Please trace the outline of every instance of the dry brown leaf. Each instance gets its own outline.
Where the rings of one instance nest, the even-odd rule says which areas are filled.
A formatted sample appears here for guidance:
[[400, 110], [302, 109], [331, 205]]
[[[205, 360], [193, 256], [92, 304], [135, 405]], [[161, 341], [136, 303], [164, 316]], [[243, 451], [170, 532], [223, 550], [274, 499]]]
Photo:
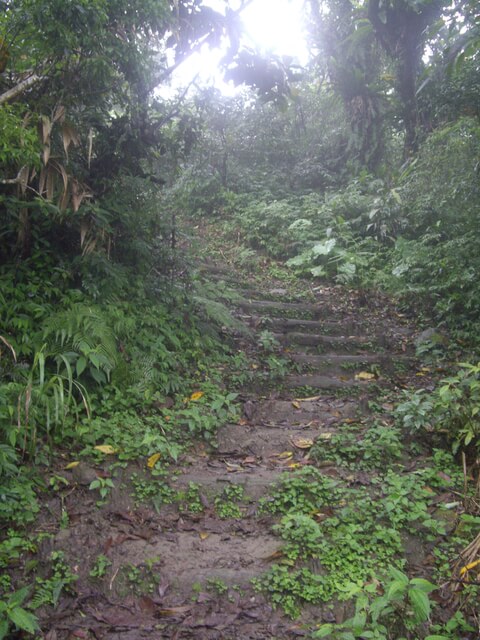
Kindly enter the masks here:
[[64, 106], [59, 104], [56, 108], [52, 119], [52, 123], [54, 123], [60, 120], [63, 120], [66, 110]]
[[41, 138], [44, 145], [49, 145], [50, 136], [52, 128], [52, 123], [48, 117], [44, 115], [40, 117]]
[[182, 606], [171, 607], [158, 610], [158, 614], [163, 617], [171, 617], [188, 613], [191, 609], [191, 606], [187, 605]]
[[42, 157], [44, 166], [46, 166], [48, 164], [50, 157], [51, 150], [50, 145], [51, 144], [45, 144], [43, 150]]
[[314, 443], [313, 439], [307, 438], [297, 437], [291, 439], [292, 444], [296, 447], [300, 449], [308, 449], [312, 447]]
[[62, 122], [62, 139], [65, 153], [68, 159], [68, 150], [71, 144], [78, 147], [80, 140], [77, 132], [73, 126], [66, 122]]

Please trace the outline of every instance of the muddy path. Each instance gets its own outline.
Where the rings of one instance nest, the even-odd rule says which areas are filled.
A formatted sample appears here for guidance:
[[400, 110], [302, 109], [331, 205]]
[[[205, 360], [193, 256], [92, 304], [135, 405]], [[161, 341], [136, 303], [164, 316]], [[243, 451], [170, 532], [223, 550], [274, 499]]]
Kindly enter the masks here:
[[[420, 366], [414, 356], [415, 327], [386, 301], [335, 287], [308, 289], [297, 294], [270, 280], [264, 288], [241, 281], [233, 268], [208, 261], [202, 268], [214, 280], [231, 283], [241, 294], [232, 311], [248, 330], [235, 338], [237, 351], [254, 352], [268, 338], [273, 356], [289, 365], [271, 381], [261, 372], [241, 390], [241, 415], [236, 423], [221, 426], [215, 448], [200, 442], [168, 469], [168, 474], [151, 479], [144, 461], [115, 470], [115, 487], [107, 503], [99, 508], [88, 486], [103, 470], [84, 463], [62, 474], [73, 488], [45, 504], [38, 528], [43, 532], [66, 510], [69, 524], [44, 540], [39, 549], [39, 558], [61, 551], [75, 574], [75, 582], [65, 587], [56, 609], [39, 609], [47, 640], [63, 639], [132, 640], [144, 638], [201, 639], [279, 639], [308, 637], [320, 622], [343, 622], [352, 607], [336, 593], [307, 598], [287, 584], [275, 587], [275, 577], [306, 567], [310, 575], [331, 578], [336, 569], [322, 561], [334, 547], [322, 547], [322, 553], [292, 551], [291, 539], [279, 530], [278, 524], [292, 517], [288, 499], [299, 501], [299, 511], [321, 526], [349, 508], [346, 518], [357, 518], [358, 540], [372, 567], [381, 552], [387, 555], [387, 564], [400, 559], [403, 567], [429, 578], [436, 537], [398, 522], [395, 526], [383, 517], [383, 478], [391, 463], [399, 473], [424, 468], [425, 456], [419, 449], [415, 454], [389, 445], [388, 430], [393, 429], [391, 396], [416, 379]], [[424, 516], [441, 520], [438, 507], [454, 499], [448, 488], [440, 487]], [[380, 542], [368, 548], [369, 530], [361, 531], [362, 511], [368, 503]], [[349, 446], [347, 454], [341, 453], [336, 436], [343, 433]], [[375, 428], [370, 449], [363, 445], [370, 428]], [[396, 539], [392, 552], [383, 537], [391, 535]], [[339, 567], [339, 582], [345, 581], [345, 567]], [[376, 438], [387, 438], [376, 447]], [[136, 500], [143, 492], [148, 500]], [[356, 570], [352, 560], [352, 578]]]

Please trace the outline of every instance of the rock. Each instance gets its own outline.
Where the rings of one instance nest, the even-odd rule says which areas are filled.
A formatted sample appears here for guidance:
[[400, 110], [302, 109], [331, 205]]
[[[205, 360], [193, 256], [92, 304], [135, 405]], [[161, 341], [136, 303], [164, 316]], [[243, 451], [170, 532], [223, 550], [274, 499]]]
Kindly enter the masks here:
[[94, 468], [90, 467], [82, 462], [72, 469], [72, 473], [73, 479], [77, 484], [84, 485], [88, 485], [97, 478], [97, 474]]
[[435, 345], [448, 346], [448, 337], [437, 328], [428, 328], [423, 331], [415, 338], [414, 343], [417, 348], [424, 345], [428, 343]]

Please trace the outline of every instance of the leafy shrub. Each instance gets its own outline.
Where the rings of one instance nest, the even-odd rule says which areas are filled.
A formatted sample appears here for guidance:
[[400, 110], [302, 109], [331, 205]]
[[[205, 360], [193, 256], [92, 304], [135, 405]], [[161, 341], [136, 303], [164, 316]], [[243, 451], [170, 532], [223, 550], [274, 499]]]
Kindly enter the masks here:
[[408, 430], [443, 434], [452, 444], [454, 453], [461, 447], [466, 447], [478, 452], [480, 448], [480, 364], [461, 363], [456, 374], [442, 380], [433, 392], [422, 390], [406, 394], [407, 399], [396, 407], [396, 416]]

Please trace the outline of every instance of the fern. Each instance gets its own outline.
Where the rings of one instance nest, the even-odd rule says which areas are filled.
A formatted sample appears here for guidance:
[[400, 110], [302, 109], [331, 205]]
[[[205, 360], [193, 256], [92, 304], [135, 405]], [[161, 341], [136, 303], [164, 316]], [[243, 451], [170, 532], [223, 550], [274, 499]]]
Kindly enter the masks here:
[[44, 337], [53, 356], [63, 354], [68, 349], [85, 358], [85, 366], [81, 369], [77, 366], [77, 373], [79, 376], [88, 362], [98, 369], [103, 371], [108, 378], [110, 374], [118, 365], [120, 358], [117, 347], [115, 334], [106, 316], [99, 306], [90, 307], [79, 303], [64, 311], [58, 313], [49, 318], [44, 324]]
[[231, 290], [223, 286], [219, 286], [209, 282], [202, 282], [196, 281], [194, 284], [195, 290], [193, 301], [206, 318], [211, 322], [217, 325], [231, 329], [243, 334], [248, 334], [249, 330], [245, 324], [235, 317], [226, 305], [224, 301], [230, 302], [242, 299], [238, 295]]

